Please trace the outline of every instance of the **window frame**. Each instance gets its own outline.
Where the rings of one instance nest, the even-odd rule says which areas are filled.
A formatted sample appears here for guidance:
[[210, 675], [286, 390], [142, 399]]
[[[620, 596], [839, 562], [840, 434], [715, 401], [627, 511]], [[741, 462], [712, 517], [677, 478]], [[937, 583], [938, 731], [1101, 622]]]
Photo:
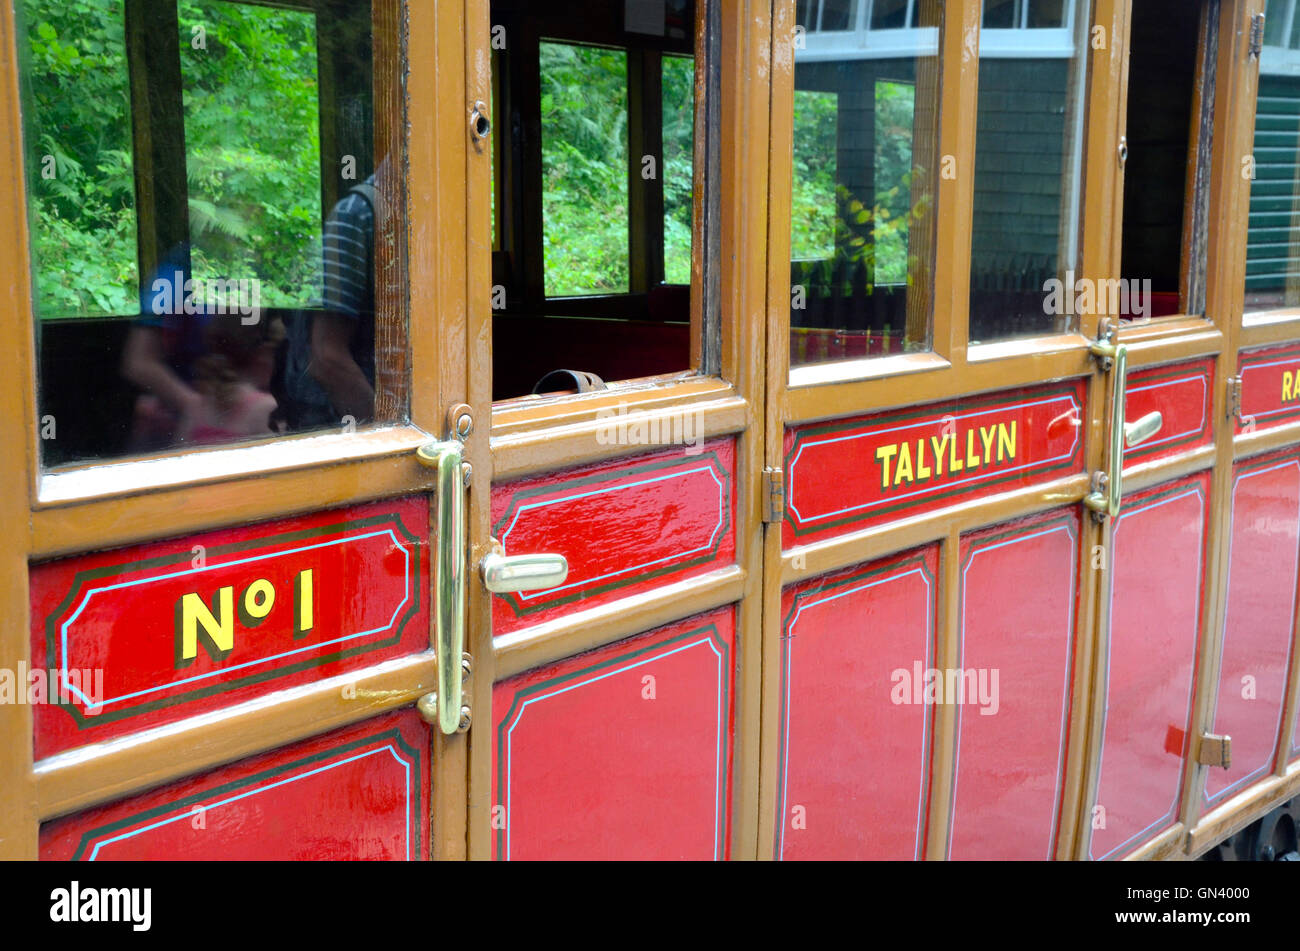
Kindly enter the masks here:
[[[738, 187], [747, 187], [754, 170], [765, 170], [767, 164], [740, 165], [766, 153], [766, 138], [747, 137], [742, 148], [736, 142], [737, 122], [746, 121], [750, 130], [767, 129], [757, 118], [758, 99], [766, 90], [754, 79], [756, 63], [734, 72], [728, 64], [753, 54], [753, 46], [727, 42], [726, 22], [739, 29], [744, 12], [727, 9], [717, 0], [697, 0], [695, 30], [689, 46], [695, 65], [694, 201], [693, 205], [689, 365], [676, 372], [627, 380], [607, 381], [607, 391], [506, 399], [492, 403], [493, 449], [499, 445], [509, 460], [511, 446], [530, 447], [543, 440], [558, 453], [565, 441], [536, 436], [549, 428], [579, 426], [594, 430], [599, 414], [612, 408], [658, 412], [685, 405], [701, 406], [706, 436], [715, 434], [715, 419], [724, 432], [737, 432], [749, 352], [740, 345], [745, 337], [732, 330], [753, 317], [730, 313], [724, 302], [741, 292], [735, 283], [745, 271], [743, 260], [724, 261], [721, 253], [723, 230], [738, 226], [735, 214], [722, 218], [723, 196]], [[526, 301], [541, 302], [543, 316], [594, 315], [612, 300], [623, 302], [636, 294], [546, 298], [540, 256], [528, 266]], [[530, 33], [515, 48], [535, 70], [535, 43], [545, 40], [627, 48], [628, 34], [602, 39], [550, 27]], [[517, 159], [526, 170], [531, 162], [540, 174], [540, 143], [535, 143], [533, 159]], [[540, 221], [540, 195], [533, 210], [519, 212]], [[629, 148], [629, 174], [633, 173], [634, 148]], [[591, 453], [593, 448], [583, 444], [578, 451]], [[635, 176], [640, 181], [640, 165], [635, 162]], [[512, 274], [517, 277], [520, 269], [516, 261]]]

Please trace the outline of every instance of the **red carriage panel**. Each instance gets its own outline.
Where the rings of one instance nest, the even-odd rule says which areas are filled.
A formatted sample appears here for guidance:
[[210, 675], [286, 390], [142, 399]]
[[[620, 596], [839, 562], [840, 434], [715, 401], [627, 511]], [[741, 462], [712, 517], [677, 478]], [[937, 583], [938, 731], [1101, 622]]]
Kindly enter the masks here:
[[1227, 604], [1213, 732], [1232, 736], [1232, 768], [1208, 770], [1205, 795], [1213, 806], [1270, 772], [1279, 741], [1293, 632], [1298, 563], [1300, 559], [1300, 459], [1272, 456], [1237, 468], [1233, 488]]
[[37, 759], [69, 748], [181, 719], [282, 688], [321, 679], [428, 648], [428, 502], [423, 496], [359, 506], [40, 564], [31, 570], [32, 686], [41, 681], [47, 696], [35, 709]]
[[782, 543], [787, 547], [1034, 484], [1083, 470], [1083, 440], [1081, 432], [1082, 381], [988, 396], [786, 430], [784, 463], [789, 488]]
[[963, 541], [960, 669], [964, 676], [957, 697], [958, 734], [949, 858], [1042, 860], [1054, 857], [1059, 810], [1063, 789], [1072, 682], [1072, 658], [1077, 600], [1079, 518], [1073, 510], [978, 534]]
[[1196, 447], [1210, 445], [1213, 437], [1210, 417], [1213, 389], [1213, 361], [1202, 360], [1192, 363], [1146, 369], [1130, 373], [1127, 385], [1127, 419], [1137, 420], [1154, 411], [1162, 412], [1163, 424], [1159, 433], [1139, 445], [1125, 449], [1125, 465], [1148, 462], [1169, 457]]
[[493, 628], [497, 636], [580, 609], [606, 603], [674, 581], [692, 577], [735, 561], [734, 494], [735, 445], [733, 440], [717, 440], [694, 449], [690, 446], [493, 487], [493, 535], [501, 541], [507, 555], [540, 552], [564, 554], [571, 568], [565, 584], [557, 588], [498, 596], [493, 599]]
[[1111, 575], [1111, 631], [1104, 668], [1106, 699], [1098, 791], [1091, 819], [1090, 856], [1096, 859], [1121, 858], [1172, 824], [1177, 816], [1192, 701], [1201, 599], [1208, 489], [1208, 477], [1204, 475], [1131, 496], [1114, 524]]
[[925, 693], [925, 674], [932, 668], [936, 598], [937, 548], [932, 546], [915, 553], [813, 580], [786, 590], [783, 595], [781, 710], [776, 853], [777, 859], [914, 859], [923, 856], [931, 733], [931, 700]]
[[494, 753], [493, 854], [497, 859], [723, 859], [728, 853], [734, 695], [734, 610], [728, 608], [671, 625], [504, 681], [493, 687]]
[[428, 729], [413, 711], [380, 717], [122, 801], [44, 824], [40, 836], [40, 858], [48, 860], [407, 860], [428, 858], [430, 818], [430, 766]]
[[1300, 419], [1300, 346], [1291, 344], [1280, 347], [1273, 347], [1242, 354], [1240, 360], [1241, 409], [1237, 423], [1238, 433], [1284, 425]]

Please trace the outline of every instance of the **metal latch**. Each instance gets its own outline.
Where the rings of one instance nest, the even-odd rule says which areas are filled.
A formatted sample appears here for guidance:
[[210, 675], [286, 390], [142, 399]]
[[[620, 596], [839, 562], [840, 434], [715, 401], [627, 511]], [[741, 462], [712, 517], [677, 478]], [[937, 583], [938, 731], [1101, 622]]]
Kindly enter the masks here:
[[763, 522], [770, 524], [779, 523], [784, 519], [785, 511], [785, 483], [783, 469], [769, 467], [764, 469], [764, 509]]
[[1197, 757], [1197, 762], [1201, 765], [1230, 769], [1231, 764], [1231, 737], [1227, 735], [1202, 734]]

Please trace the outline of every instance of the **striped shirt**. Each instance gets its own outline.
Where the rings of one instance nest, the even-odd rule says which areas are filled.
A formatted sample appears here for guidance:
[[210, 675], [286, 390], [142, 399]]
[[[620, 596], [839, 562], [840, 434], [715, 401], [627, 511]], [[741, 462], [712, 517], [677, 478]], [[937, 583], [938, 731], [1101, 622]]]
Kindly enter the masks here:
[[[374, 253], [375, 211], [367, 195], [375, 195], [375, 175], [370, 175], [363, 184], [346, 193], [333, 208], [325, 224], [322, 238], [321, 311], [350, 319], [355, 324], [349, 345], [352, 356], [372, 385], [375, 379], [374, 352]], [[286, 389], [292, 403], [290, 418], [296, 417], [295, 428], [336, 425], [338, 417], [323, 390], [310, 374], [312, 313], [298, 313], [290, 324], [286, 374]]]

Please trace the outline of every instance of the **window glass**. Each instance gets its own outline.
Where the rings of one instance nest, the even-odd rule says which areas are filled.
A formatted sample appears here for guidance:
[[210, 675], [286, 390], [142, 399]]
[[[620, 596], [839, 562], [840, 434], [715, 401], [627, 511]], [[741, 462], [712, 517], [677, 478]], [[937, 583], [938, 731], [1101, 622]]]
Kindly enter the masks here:
[[405, 283], [400, 160], [401, 103], [396, 0], [350, 6], [259, 5], [213, 0], [24, 0], [22, 7], [24, 117], [38, 329], [42, 458], [49, 465], [232, 442], [299, 431], [350, 427], [401, 416], [405, 373]]
[[131, 313], [138, 297], [134, 163], [131, 135], [129, 78], [126, 63], [122, 0], [61, 4], [37, 0], [25, 0], [19, 8], [24, 20], [24, 61], [27, 92], [26, 157], [29, 174], [29, 216], [32, 254], [36, 262], [34, 310], [41, 321]]
[[687, 57], [665, 56], [662, 61], [664, 228], [664, 283], [689, 286], [691, 277], [692, 219], [694, 183], [693, 174], [694, 116], [694, 61]]
[[[858, 49], [832, 55], [796, 50], [791, 211], [791, 367], [927, 350], [931, 345], [931, 302], [933, 247], [932, 195], [938, 173], [935, 139], [938, 21], [905, 36], [910, 47], [899, 53], [895, 34], [885, 50], [880, 33], [863, 32]], [[882, 27], [889, 4], [874, 3], [872, 27]], [[905, 25], [907, 3], [897, 4], [895, 26]], [[931, 9], [937, 18], [937, 5], [917, 4], [917, 10]]]
[[1018, 16], [1022, 0], [985, 0], [983, 23], [984, 29], [1005, 28], [1014, 28], [1018, 26]]
[[[1300, 29], [1300, 16], [1295, 16], [1293, 0], [1274, 0], [1268, 4], [1265, 45], [1261, 58], [1255, 125], [1246, 271], [1245, 308], [1247, 315], [1300, 308], [1300, 52], [1286, 48], [1286, 24], [1292, 16]], [[1292, 38], [1291, 47], [1299, 45]]]
[[1066, 0], [1029, 0], [1027, 24], [1028, 28], [1060, 28], [1066, 26]]
[[213, 42], [181, 47], [190, 251], [193, 280], [210, 284], [229, 275], [246, 275], [259, 282], [261, 302], [268, 307], [307, 306], [314, 292], [315, 255], [321, 236], [321, 184], [316, 20], [314, 13], [209, 0], [180, 0], [180, 35], [195, 37], [210, 30]]
[[1264, 42], [1265, 46], [1286, 47], [1288, 10], [1294, 5], [1294, 0], [1267, 0]]
[[[980, 58], [973, 216], [969, 342], [973, 345], [1017, 337], [1070, 331], [1079, 327], [1075, 296], [1064, 289], [1074, 286], [1078, 259], [1085, 65], [1078, 30], [1071, 49], [1037, 52], [1030, 47], [1010, 56], [982, 52]], [[986, 28], [996, 8], [991, 2], [986, 8]], [[1086, 22], [1088, 17], [1078, 14], [1076, 22]]]
[[870, 22], [871, 29], [890, 29], [907, 27], [907, 13], [909, 4], [908, 0], [874, 0]]
[[629, 290], [628, 201], [628, 150], [627, 51], [544, 41], [540, 46], [545, 278], [545, 292], [548, 297], [623, 293]]
[[824, 31], [842, 31], [850, 29], [855, 23], [856, 0], [821, 0], [821, 18], [820, 29]]

